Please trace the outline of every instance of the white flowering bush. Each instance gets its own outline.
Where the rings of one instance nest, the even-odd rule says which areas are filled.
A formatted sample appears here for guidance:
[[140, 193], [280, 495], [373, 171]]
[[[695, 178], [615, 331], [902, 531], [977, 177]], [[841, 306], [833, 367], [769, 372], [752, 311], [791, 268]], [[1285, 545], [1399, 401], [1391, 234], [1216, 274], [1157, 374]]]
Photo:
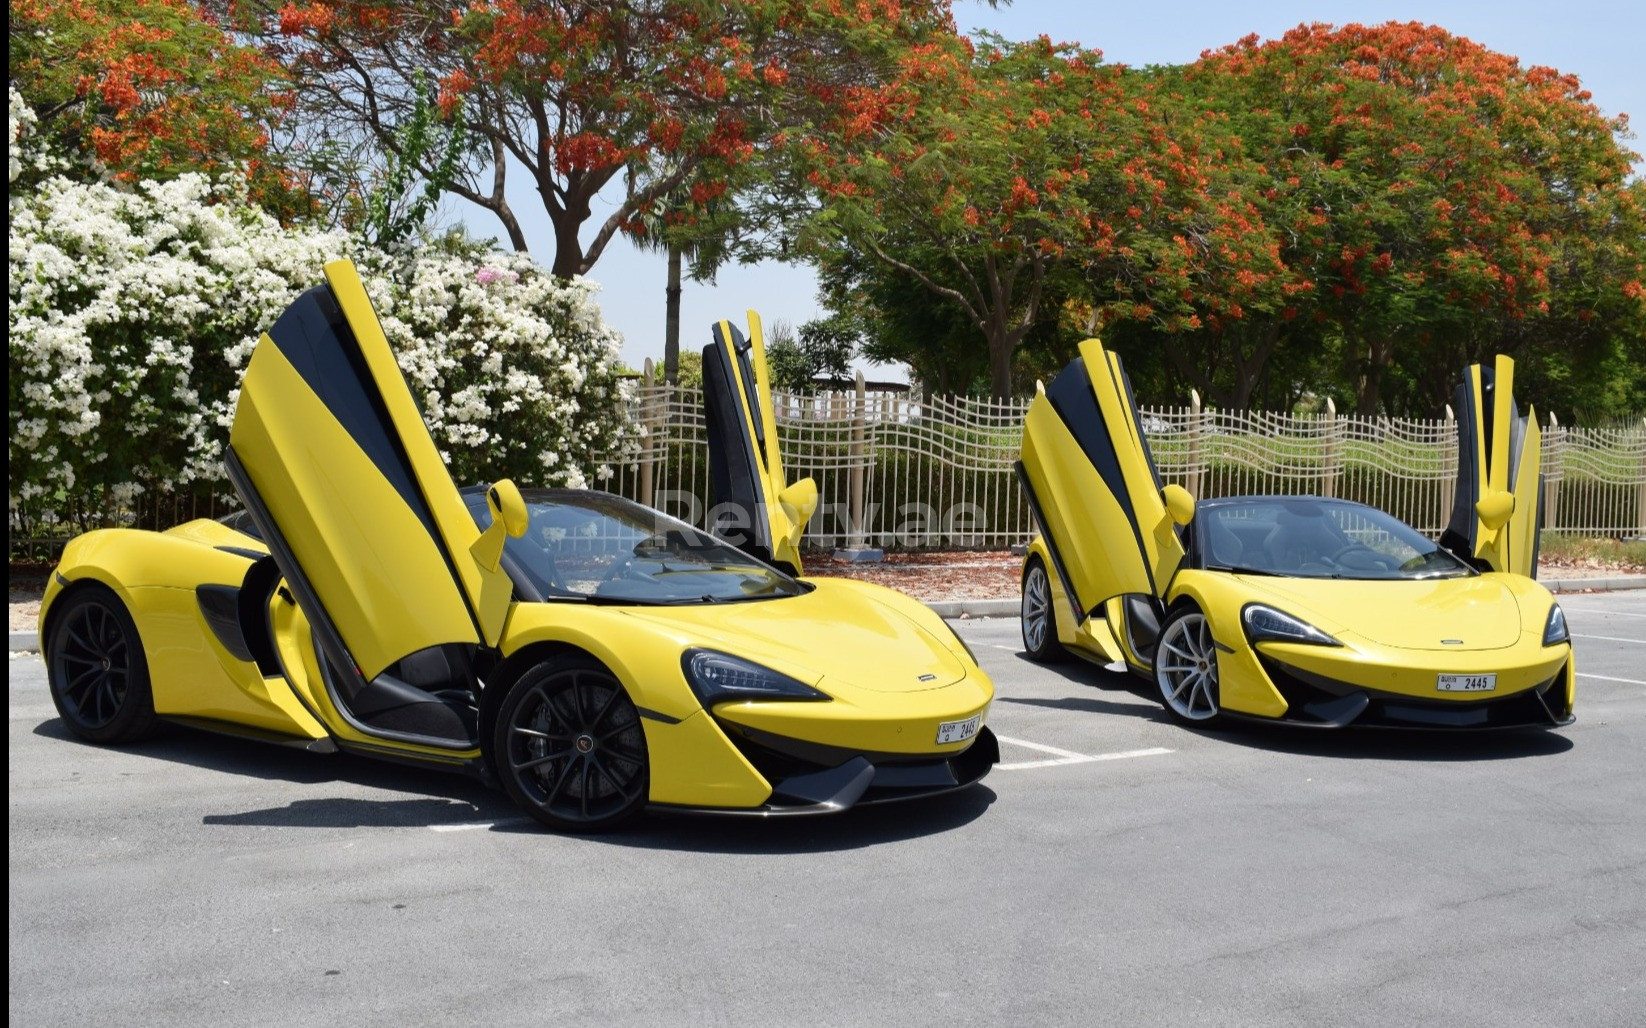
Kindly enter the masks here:
[[608, 478], [613, 471], [601, 460], [623, 456], [631, 446], [633, 433], [625, 416], [624, 382], [619, 376], [620, 336], [604, 322], [594, 298], [595, 286], [585, 280], [560, 281], [525, 254], [499, 252], [450, 236], [439, 243], [397, 255], [373, 251], [359, 259], [359, 267], [390, 342], [453, 476], [462, 484], [509, 476], [521, 485], [587, 486]]
[[[13, 539], [107, 524], [144, 494], [228, 494], [221, 461], [243, 368], [260, 335], [298, 294], [321, 281], [326, 260], [354, 257], [407, 375], [458, 481], [514, 476], [521, 484], [581, 484], [603, 473], [596, 458], [623, 454], [628, 439], [617, 372], [618, 338], [603, 322], [588, 284], [559, 282], [524, 255], [500, 254], [473, 243], [451, 241], [394, 252], [359, 251], [344, 234], [287, 229], [244, 199], [233, 182], [186, 175], [165, 183], [141, 182], [133, 189], [50, 176], [9, 193], [9, 503]], [[12, 159], [30, 167], [28, 113], [12, 93]]]

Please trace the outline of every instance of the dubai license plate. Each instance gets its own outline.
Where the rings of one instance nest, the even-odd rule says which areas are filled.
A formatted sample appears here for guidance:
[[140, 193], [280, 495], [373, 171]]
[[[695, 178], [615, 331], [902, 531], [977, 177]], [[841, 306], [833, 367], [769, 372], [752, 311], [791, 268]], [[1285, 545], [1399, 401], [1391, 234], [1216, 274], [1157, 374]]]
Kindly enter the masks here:
[[1438, 674], [1437, 679], [1437, 690], [1451, 692], [1479, 692], [1496, 691], [1496, 673], [1468, 675], [1460, 674]]
[[976, 734], [980, 725], [980, 715], [965, 720], [943, 723], [939, 725], [936, 740], [937, 744], [948, 744], [963, 741], [970, 738]]

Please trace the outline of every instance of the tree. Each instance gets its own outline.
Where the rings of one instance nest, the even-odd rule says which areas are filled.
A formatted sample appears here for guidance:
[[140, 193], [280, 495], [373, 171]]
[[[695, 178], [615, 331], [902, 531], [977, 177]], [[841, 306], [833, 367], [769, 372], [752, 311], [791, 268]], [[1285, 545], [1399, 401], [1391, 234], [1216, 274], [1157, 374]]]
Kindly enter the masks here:
[[[661, 197], [685, 187], [696, 204], [726, 193], [733, 173], [855, 83], [877, 81], [894, 54], [927, 37], [954, 33], [946, 0], [863, 0], [852, 5], [815, 5], [805, 0], [746, 0], [712, 4], [694, 0], [500, 0], [458, 8], [430, 0], [392, 4], [342, 0], [275, 4], [264, 0], [261, 31], [300, 77], [306, 116], [360, 134], [392, 153], [395, 143], [390, 126], [403, 119], [416, 71], [438, 79], [445, 108], [462, 104], [480, 144], [450, 187], [451, 192], [496, 214], [517, 251], [529, 245], [507, 193], [507, 179], [517, 169], [527, 175], [554, 228], [552, 271], [564, 278], [589, 272], [609, 242]], [[621, 186], [615, 209], [585, 237], [596, 196]]]
[[[1557, 322], [1589, 322], [1602, 305], [1624, 316], [1621, 335], [1641, 337], [1642, 307], [1627, 302], [1641, 280], [1640, 186], [1625, 185], [1631, 157], [1615, 140], [1625, 124], [1604, 119], [1575, 79], [1546, 68], [1522, 68], [1516, 60], [1430, 25], [1391, 23], [1375, 26], [1301, 26], [1270, 42], [1250, 37], [1200, 59], [1183, 76], [1188, 90], [1226, 114], [1270, 183], [1256, 199], [1292, 279], [1292, 300], [1251, 329], [1278, 332], [1300, 344], [1336, 342], [1357, 412], [1417, 405], [1437, 411], [1456, 368], [1500, 349], [1564, 348], [1572, 340], [1549, 334]], [[1601, 350], [1615, 351], [1615, 334]]]
[[835, 114], [793, 149], [817, 198], [801, 240], [813, 255], [848, 246], [886, 265], [957, 306], [985, 339], [992, 391], [998, 399], [1010, 394], [1013, 353], [1040, 316], [1042, 298], [1072, 247], [1100, 255], [1112, 249], [1112, 228], [1092, 203], [1089, 180], [1120, 159], [1098, 136], [1128, 116], [1120, 102], [1119, 71], [1102, 67], [1099, 54], [1044, 39], [1016, 45], [988, 36], [979, 47], [960, 39], [911, 49], [901, 60], [897, 75], [879, 86], [858, 87], [844, 96]]
[[201, 4], [186, 0], [11, 0], [9, 7], [9, 80], [38, 118], [37, 130], [90, 181], [105, 172], [128, 184], [142, 178], [166, 180], [187, 172], [243, 175], [254, 200], [286, 217], [307, 213], [307, 197], [269, 155], [269, 138], [289, 111], [292, 95], [283, 67], [257, 49], [237, 42]]

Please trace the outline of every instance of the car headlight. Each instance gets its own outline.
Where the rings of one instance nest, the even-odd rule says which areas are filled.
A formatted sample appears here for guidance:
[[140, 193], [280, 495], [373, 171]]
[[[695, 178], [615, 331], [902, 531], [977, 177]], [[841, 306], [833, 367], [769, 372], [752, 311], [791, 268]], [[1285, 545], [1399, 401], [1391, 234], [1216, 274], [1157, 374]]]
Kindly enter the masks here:
[[1546, 620], [1543, 637], [1543, 645], [1548, 646], [1570, 641], [1570, 636], [1562, 608], [1557, 604], [1553, 604]]
[[1311, 644], [1329, 646], [1342, 646], [1340, 642], [1311, 625], [1294, 616], [1265, 605], [1253, 603], [1244, 607], [1241, 615], [1247, 638], [1253, 643], [1265, 641]]
[[797, 680], [747, 660], [719, 652], [693, 649], [683, 654], [682, 663], [687, 682], [705, 708], [720, 702], [758, 700], [796, 700], [811, 701], [832, 699], [828, 695]]

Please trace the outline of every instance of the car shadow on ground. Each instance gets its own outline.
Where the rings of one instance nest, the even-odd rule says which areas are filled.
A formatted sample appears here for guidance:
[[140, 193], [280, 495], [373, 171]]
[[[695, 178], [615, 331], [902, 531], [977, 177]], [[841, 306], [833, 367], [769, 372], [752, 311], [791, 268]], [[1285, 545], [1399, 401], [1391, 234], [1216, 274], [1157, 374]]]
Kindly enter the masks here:
[[[919, 800], [861, 807], [836, 814], [798, 817], [756, 817], [653, 812], [622, 829], [593, 836], [558, 835], [529, 818], [507, 795], [465, 775], [380, 761], [345, 753], [315, 754], [281, 746], [255, 743], [187, 727], [162, 725], [153, 738], [119, 748], [121, 753], [226, 774], [324, 789], [330, 785], [383, 790], [384, 797], [307, 796], [279, 806], [203, 816], [206, 825], [287, 828], [484, 829], [501, 833], [535, 834], [631, 848], [744, 854], [826, 852], [860, 848], [952, 831], [978, 819], [994, 801], [996, 793], [982, 785]], [[37, 725], [33, 734], [102, 752], [107, 749], [79, 740], [54, 718]]]
[[1028, 706], [1093, 714], [1114, 714], [1154, 721], [1166, 721], [1165, 715], [1148, 682], [1128, 672], [1111, 670], [1076, 658], [1048, 663], [1034, 662], [1020, 652], [1012, 655], [1019, 660], [1036, 668], [1041, 676], [1054, 676], [1081, 691], [1077, 694], [1053, 698], [1008, 696], [997, 693], [994, 703]]
[[1228, 726], [1210, 730], [1185, 729], [1210, 740], [1293, 755], [1345, 759], [1429, 762], [1471, 762], [1507, 760], [1556, 755], [1572, 750], [1575, 744], [1569, 736], [1542, 728], [1525, 728], [1457, 731], [1355, 727], [1323, 729], [1251, 722], [1231, 722]]
[[[1230, 718], [1216, 728], [1178, 727], [1208, 740], [1296, 755], [1348, 759], [1461, 762], [1500, 760], [1555, 755], [1573, 749], [1574, 743], [1568, 735], [1538, 727], [1490, 730], [1435, 730], [1356, 727], [1325, 729]], [[1055, 698], [997, 696], [995, 702], [1095, 714], [1115, 714], [1170, 724], [1152, 683], [1128, 672], [1114, 671], [1078, 659], [1046, 664], [1034, 663], [1042, 675], [1055, 675], [1082, 692]], [[1017, 659], [1032, 664], [1024, 654], [1016, 653]], [[1093, 696], [1093, 687], [1110, 696]]]

